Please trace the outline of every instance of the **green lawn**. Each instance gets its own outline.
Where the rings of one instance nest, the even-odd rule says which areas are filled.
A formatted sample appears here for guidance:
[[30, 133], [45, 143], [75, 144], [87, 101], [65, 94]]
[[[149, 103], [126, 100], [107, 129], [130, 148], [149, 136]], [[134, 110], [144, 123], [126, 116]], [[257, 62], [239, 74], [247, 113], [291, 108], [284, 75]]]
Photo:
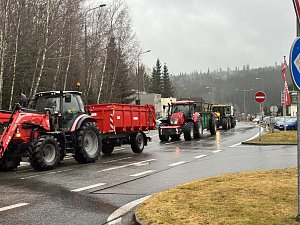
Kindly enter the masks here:
[[249, 141], [243, 142], [246, 144], [297, 144], [297, 131], [275, 131], [274, 133], [270, 132], [267, 133], [261, 136], [261, 138], [256, 138]]

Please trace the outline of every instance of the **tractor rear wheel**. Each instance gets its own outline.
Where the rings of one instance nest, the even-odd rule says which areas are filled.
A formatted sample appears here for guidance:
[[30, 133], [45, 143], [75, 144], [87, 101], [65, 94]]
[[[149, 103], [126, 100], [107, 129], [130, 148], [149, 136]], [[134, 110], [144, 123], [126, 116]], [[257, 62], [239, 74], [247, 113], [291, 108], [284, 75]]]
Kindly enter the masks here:
[[236, 122], [235, 118], [231, 118], [231, 128], [234, 128], [236, 126]]
[[159, 135], [160, 142], [161, 141], [168, 141], [169, 139], [169, 135]]
[[110, 155], [113, 151], [114, 149], [114, 145], [106, 143], [103, 143], [102, 149], [102, 153], [106, 155]]
[[194, 137], [197, 138], [202, 138], [203, 136], [203, 125], [201, 119], [199, 122], [194, 125]]
[[59, 144], [57, 140], [54, 136], [48, 136], [44, 135], [42, 136], [38, 136], [33, 143], [31, 151], [28, 151], [29, 156], [29, 160], [31, 164], [32, 167], [36, 170], [41, 171], [50, 170], [55, 168], [58, 167], [60, 160], [60, 149]]
[[7, 157], [3, 156], [0, 160], [0, 171], [6, 172], [7, 171], [12, 171], [16, 169], [20, 165], [21, 157]]
[[143, 150], [145, 145], [144, 135], [142, 133], [138, 132], [134, 134], [130, 137], [131, 147], [133, 152], [136, 153], [142, 153]]
[[216, 135], [217, 128], [215, 119], [214, 118], [210, 118], [209, 121], [209, 128], [211, 135]]
[[74, 157], [76, 161], [83, 164], [84, 163], [88, 163], [95, 162], [98, 158], [100, 151], [101, 148], [100, 133], [95, 124], [93, 123], [84, 123], [79, 129], [76, 134], [76, 138], [77, 142], [75, 151], [75, 155]]
[[193, 139], [194, 137], [194, 123], [192, 122], [186, 122], [188, 123], [184, 123], [182, 127], [182, 128], [184, 135], [184, 139], [187, 141], [189, 141]]
[[226, 118], [225, 117], [222, 121], [222, 129], [224, 130], [228, 130], [228, 119]]
[[180, 140], [180, 135], [172, 135], [170, 136], [172, 141], [176, 141]]

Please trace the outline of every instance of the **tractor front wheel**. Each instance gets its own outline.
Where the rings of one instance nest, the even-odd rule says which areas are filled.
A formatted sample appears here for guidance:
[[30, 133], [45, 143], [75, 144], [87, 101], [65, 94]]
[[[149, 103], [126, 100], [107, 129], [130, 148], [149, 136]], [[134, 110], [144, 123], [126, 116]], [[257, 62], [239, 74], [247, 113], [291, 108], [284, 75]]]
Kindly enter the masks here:
[[202, 138], [203, 136], [203, 127], [202, 120], [199, 121], [199, 122], [194, 125], [194, 137], [197, 138]]
[[32, 150], [28, 152], [31, 165], [35, 170], [42, 171], [48, 170], [56, 168], [59, 164], [60, 160], [60, 149], [59, 144], [56, 138], [52, 136], [39, 136], [33, 143], [33, 145]]
[[194, 123], [192, 122], [186, 122], [188, 123], [184, 123], [182, 128], [184, 135], [184, 139], [187, 141], [189, 141], [193, 139], [194, 137]]
[[101, 148], [100, 133], [96, 126], [92, 123], [86, 123], [81, 126], [77, 132], [76, 137], [77, 142], [75, 151], [75, 155], [74, 157], [76, 161], [83, 164], [84, 163], [88, 163], [95, 162], [98, 158], [100, 151]]
[[0, 160], [0, 171], [6, 172], [7, 171], [12, 171], [16, 169], [20, 165], [21, 157], [7, 157], [3, 156]]
[[214, 118], [210, 118], [209, 123], [209, 128], [211, 135], [216, 135], [217, 128], [215, 119]]

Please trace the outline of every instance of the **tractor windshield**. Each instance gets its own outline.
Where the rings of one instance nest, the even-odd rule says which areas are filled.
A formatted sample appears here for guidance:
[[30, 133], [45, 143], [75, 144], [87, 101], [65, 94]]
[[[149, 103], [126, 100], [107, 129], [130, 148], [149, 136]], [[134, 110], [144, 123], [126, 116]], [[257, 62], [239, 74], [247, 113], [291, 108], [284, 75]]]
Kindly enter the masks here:
[[53, 111], [58, 111], [60, 103], [59, 105], [60, 100], [59, 97], [49, 96], [42, 96], [36, 99], [34, 109], [40, 112], [44, 112], [45, 110], [45, 108], [49, 108], [55, 110]]
[[185, 104], [179, 105], [180, 104], [176, 105], [172, 105], [170, 114], [172, 115], [172, 114], [180, 112], [183, 112], [184, 116], [187, 117], [191, 117], [191, 114], [194, 112], [192, 112], [194, 107], [192, 107], [192, 105]]

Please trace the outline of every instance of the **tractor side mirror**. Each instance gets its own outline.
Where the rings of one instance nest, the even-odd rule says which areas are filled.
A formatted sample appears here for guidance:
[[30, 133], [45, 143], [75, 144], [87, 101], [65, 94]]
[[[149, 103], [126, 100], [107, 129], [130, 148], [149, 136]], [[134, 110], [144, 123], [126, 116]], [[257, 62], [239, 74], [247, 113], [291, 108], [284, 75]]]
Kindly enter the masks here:
[[166, 106], [166, 105], [163, 105], [163, 109], [165, 112]]
[[20, 103], [21, 107], [27, 107], [27, 102], [28, 102], [27, 98], [25, 94], [21, 93], [20, 98], [19, 105]]
[[71, 101], [71, 94], [70, 93], [66, 93], [65, 97], [65, 101], [66, 103], [70, 103]]

